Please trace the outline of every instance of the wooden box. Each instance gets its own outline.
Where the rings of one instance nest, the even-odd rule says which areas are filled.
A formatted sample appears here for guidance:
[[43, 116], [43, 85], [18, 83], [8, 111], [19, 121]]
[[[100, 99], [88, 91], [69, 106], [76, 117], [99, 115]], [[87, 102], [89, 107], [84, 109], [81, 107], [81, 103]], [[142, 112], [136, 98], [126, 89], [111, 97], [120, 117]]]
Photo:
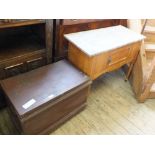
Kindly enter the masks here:
[[13, 117], [16, 125], [20, 131], [25, 134], [46, 134], [51, 132], [52, 130], [85, 107], [85, 103], [87, 99], [88, 92], [91, 82], [91, 80], [84, 74], [72, 66], [71, 64], [64, 60], [39, 68], [23, 74], [3, 80], [1, 84], [6, 97], [6, 99]]

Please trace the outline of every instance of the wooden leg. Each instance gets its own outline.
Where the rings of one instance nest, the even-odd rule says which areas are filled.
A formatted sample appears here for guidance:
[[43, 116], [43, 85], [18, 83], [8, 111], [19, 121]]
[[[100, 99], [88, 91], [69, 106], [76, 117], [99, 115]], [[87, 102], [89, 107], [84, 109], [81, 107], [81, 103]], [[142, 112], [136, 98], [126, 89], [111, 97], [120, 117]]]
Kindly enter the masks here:
[[134, 64], [132, 63], [131, 63], [125, 76], [125, 81], [129, 81], [128, 80], [131, 74], [131, 72], [133, 68]]

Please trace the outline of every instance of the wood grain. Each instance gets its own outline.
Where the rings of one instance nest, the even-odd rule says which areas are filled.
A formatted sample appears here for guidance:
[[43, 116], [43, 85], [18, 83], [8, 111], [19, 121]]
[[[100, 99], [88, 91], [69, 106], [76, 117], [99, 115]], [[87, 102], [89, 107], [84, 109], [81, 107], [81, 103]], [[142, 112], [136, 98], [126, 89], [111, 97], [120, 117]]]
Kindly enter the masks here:
[[[155, 38], [154, 33], [155, 28], [149, 25], [152, 23], [153, 25], [153, 20], [148, 20], [144, 20], [146, 21], [143, 28], [144, 31], [141, 31], [140, 27], [142, 26], [139, 26], [139, 31], [137, 28], [136, 31], [139, 32], [143, 32], [146, 37], [146, 38], [142, 43], [142, 45], [137, 59], [134, 66], [133, 67], [132, 73], [130, 79], [132, 87], [139, 102], [143, 102], [148, 98], [155, 98], [155, 94], [153, 90], [153, 86], [155, 82], [155, 60], [154, 47], [153, 42], [155, 42]], [[132, 24], [133, 25], [138, 25], [134, 20], [129, 20]], [[132, 25], [132, 27], [129, 27], [134, 30]], [[140, 25], [142, 24], [139, 22], [139, 25]]]
[[90, 76], [93, 80], [105, 73], [108, 72], [112, 71], [119, 68], [125, 64], [129, 63], [130, 62], [134, 63], [137, 56], [140, 48], [141, 42], [137, 42], [137, 43], [130, 44], [112, 51], [106, 52], [90, 57], [81, 51], [81, 50], [71, 43], [69, 43], [68, 58], [73, 64], [85, 73]]

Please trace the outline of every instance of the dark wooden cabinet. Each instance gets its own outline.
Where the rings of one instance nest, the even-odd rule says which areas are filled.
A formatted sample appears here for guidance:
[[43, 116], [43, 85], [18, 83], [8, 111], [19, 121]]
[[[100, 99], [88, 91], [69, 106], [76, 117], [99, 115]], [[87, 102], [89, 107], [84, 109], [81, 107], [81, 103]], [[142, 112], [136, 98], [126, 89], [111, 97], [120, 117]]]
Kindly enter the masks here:
[[9, 28], [23, 26], [27, 25], [31, 25], [44, 23], [47, 21], [44, 19], [0, 19], [0, 28]]
[[51, 63], [52, 61], [53, 28], [53, 20], [46, 20], [34, 19], [32, 20], [20, 19], [2, 20], [1, 18], [0, 23], [0, 79], [8, 78], [8, 77], [23, 73], [28, 71], [42, 66]]
[[94, 29], [106, 27], [117, 25], [122, 25], [126, 26], [127, 22], [127, 20], [125, 19], [56, 19], [58, 20], [54, 20], [54, 49], [53, 58], [54, 56], [54, 61], [58, 61], [58, 60], [62, 59], [67, 56], [68, 43], [64, 38], [64, 34], [65, 34], [82, 31]]

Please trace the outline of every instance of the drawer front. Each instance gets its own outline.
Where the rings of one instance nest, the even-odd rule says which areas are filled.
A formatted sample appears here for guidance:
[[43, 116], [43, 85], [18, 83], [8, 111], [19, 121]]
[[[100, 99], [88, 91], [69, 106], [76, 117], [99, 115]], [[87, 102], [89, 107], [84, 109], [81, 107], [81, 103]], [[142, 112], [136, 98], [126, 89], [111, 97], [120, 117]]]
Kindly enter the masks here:
[[125, 64], [131, 62], [132, 58], [133, 46], [127, 46], [122, 48], [121, 48], [112, 52], [109, 52], [107, 59], [106, 68], [105, 72], [109, 72], [119, 68]]
[[111, 52], [109, 52], [108, 56], [109, 54], [107, 61], [107, 67], [110, 66], [120, 63], [125, 61], [129, 58], [132, 53], [131, 54], [132, 50], [132, 47], [126, 46], [128, 47], [118, 49], [118, 50]]
[[94, 79], [103, 74], [104, 73], [112, 71], [119, 68], [123, 65], [131, 61], [133, 56], [133, 45], [129, 46], [126, 46], [122, 48], [117, 49], [110, 52], [103, 53], [96, 56], [94, 56], [94, 65], [91, 66], [94, 66], [93, 71], [91, 75], [92, 79]]
[[35, 69], [42, 66], [46, 64], [46, 56], [45, 51], [41, 51], [41, 52], [36, 53], [32, 55], [26, 56], [21, 57], [20, 59], [16, 58], [13, 59], [2, 63], [0, 65], [0, 79], [2, 79], [17, 75], [28, 71], [34, 69]]
[[4, 68], [5, 75], [7, 78], [13, 76], [26, 72], [26, 65], [25, 67], [24, 63], [17, 63], [19, 64], [12, 65]]
[[46, 59], [43, 57], [40, 57], [26, 61], [28, 70], [32, 70], [42, 66], [46, 64]]

